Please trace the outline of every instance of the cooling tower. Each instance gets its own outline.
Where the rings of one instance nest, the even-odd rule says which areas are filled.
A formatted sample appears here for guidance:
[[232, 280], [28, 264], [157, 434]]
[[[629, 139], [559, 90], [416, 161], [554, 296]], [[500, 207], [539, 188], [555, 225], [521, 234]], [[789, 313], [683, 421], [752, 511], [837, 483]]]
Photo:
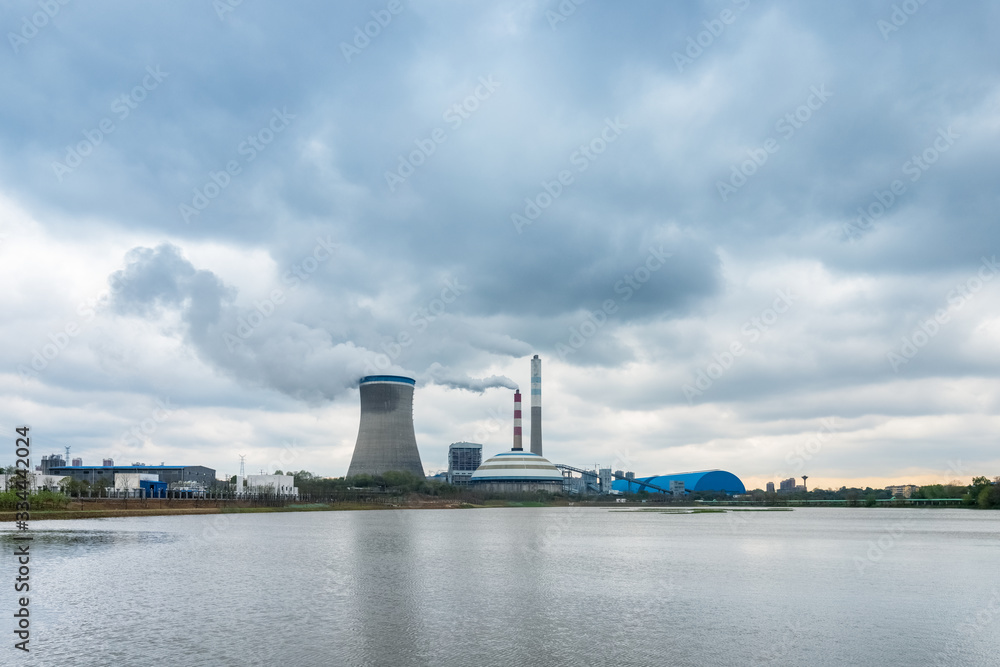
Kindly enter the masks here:
[[408, 377], [385, 375], [363, 377], [360, 382], [361, 414], [358, 437], [347, 476], [362, 474], [376, 475], [391, 471], [407, 471], [421, 478], [425, 476], [416, 442], [413, 421], [413, 397], [415, 381]]
[[531, 421], [530, 444], [530, 452], [542, 457], [541, 406], [541, 361], [538, 355], [534, 355], [531, 361]]

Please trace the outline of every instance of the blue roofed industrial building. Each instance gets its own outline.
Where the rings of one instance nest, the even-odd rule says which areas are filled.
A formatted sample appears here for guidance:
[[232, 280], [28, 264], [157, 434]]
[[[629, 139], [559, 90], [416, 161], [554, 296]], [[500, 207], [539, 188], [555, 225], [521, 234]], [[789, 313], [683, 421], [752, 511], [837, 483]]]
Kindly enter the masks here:
[[[684, 491], [689, 492], [723, 492], [730, 495], [747, 493], [744, 484], [737, 476], [729, 472], [721, 470], [702, 471], [670, 474], [638, 478], [635, 479], [664, 489], [670, 489], [670, 481], [680, 481], [684, 483]], [[613, 482], [612, 487], [614, 491], [626, 493], [638, 493], [644, 487], [630, 480], [619, 479]]]

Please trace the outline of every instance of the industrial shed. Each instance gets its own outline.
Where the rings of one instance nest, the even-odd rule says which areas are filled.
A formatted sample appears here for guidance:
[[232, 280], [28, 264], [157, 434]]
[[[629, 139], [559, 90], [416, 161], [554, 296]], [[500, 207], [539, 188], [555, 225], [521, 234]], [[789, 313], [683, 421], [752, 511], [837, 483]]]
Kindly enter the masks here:
[[[683, 481], [686, 492], [707, 491], [724, 492], [731, 495], [747, 493], [742, 481], [735, 474], [722, 470], [708, 470], [704, 471], [679, 473], [638, 478], [636, 479], [665, 489], [669, 488], [671, 480]], [[613, 490], [628, 493], [638, 493], [642, 488], [639, 484], [627, 480], [615, 480], [612, 485]]]

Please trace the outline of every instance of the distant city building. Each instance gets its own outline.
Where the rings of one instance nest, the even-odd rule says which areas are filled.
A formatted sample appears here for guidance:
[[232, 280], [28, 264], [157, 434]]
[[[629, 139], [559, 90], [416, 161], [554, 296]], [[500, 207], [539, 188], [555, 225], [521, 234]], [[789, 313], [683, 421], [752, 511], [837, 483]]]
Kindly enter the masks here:
[[43, 455], [41, 462], [41, 474], [56, 474], [51, 472], [53, 468], [62, 467], [66, 465], [66, 461], [62, 455], [56, 454], [50, 455]]
[[102, 465], [105, 466], [114, 466], [114, 460], [110, 458], [104, 458], [103, 461]]
[[75, 466], [82, 466], [83, 464], [83, 459], [79, 457], [72, 459], [72, 465]]
[[795, 491], [796, 487], [796, 482], [795, 478], [788, 478], [779, 482], [779, 491], [786, 492], [791, 492]]
[[635, 473], [631, 471], [625, 473], [625, 479], [630, 480], [634, 480], [635, 478]]
[[775, 487], [773, 482], [768, 482], [766, 485], [766, 492], [769, 493], [775, 493]]
[[482, 463], [482, 444], [467, 442], [457, 442], [449, 445], [448, 458], [447, 483], [454, 485], [468, 485], [472, 475]]
[[919, 486], [913, 485], [897, 485], [895, 486], [886, 486], [886, 491], [890, 492], [895, 497], [911, 498], [912, 494], [919, 490]]
[[670, 480], [669, 487], [672, 496], [683, 496], [685, 493], [685, 482], [682, 480], [672, 479], [674, 480]]

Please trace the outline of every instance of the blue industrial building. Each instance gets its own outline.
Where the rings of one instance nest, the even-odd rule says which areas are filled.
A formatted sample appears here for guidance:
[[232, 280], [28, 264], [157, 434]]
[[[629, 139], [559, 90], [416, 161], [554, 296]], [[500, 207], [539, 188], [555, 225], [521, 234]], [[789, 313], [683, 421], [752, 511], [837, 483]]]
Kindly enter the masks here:
[[[671, 480], [682, 481], [686, 492], [710, 491], [717, 492], [723, 492], [731, 495], [747, 493], [744, 484], [737, 476], [729, 472], [721, 470], [709, 470], [703, 471], [671, 474], [647, 477], [635, 478], [639, 481], [648, 483], [664, 489], [669, 489]], [[612, 483], [613, 490], [626, 493], [637, 493], [644, 487], [629, 480], [618, 479]]]
[[169, 483], [151, 480], [139, 480], [139, 486], [142, 497], [153, 498], [167, 498], [168, 484]]

